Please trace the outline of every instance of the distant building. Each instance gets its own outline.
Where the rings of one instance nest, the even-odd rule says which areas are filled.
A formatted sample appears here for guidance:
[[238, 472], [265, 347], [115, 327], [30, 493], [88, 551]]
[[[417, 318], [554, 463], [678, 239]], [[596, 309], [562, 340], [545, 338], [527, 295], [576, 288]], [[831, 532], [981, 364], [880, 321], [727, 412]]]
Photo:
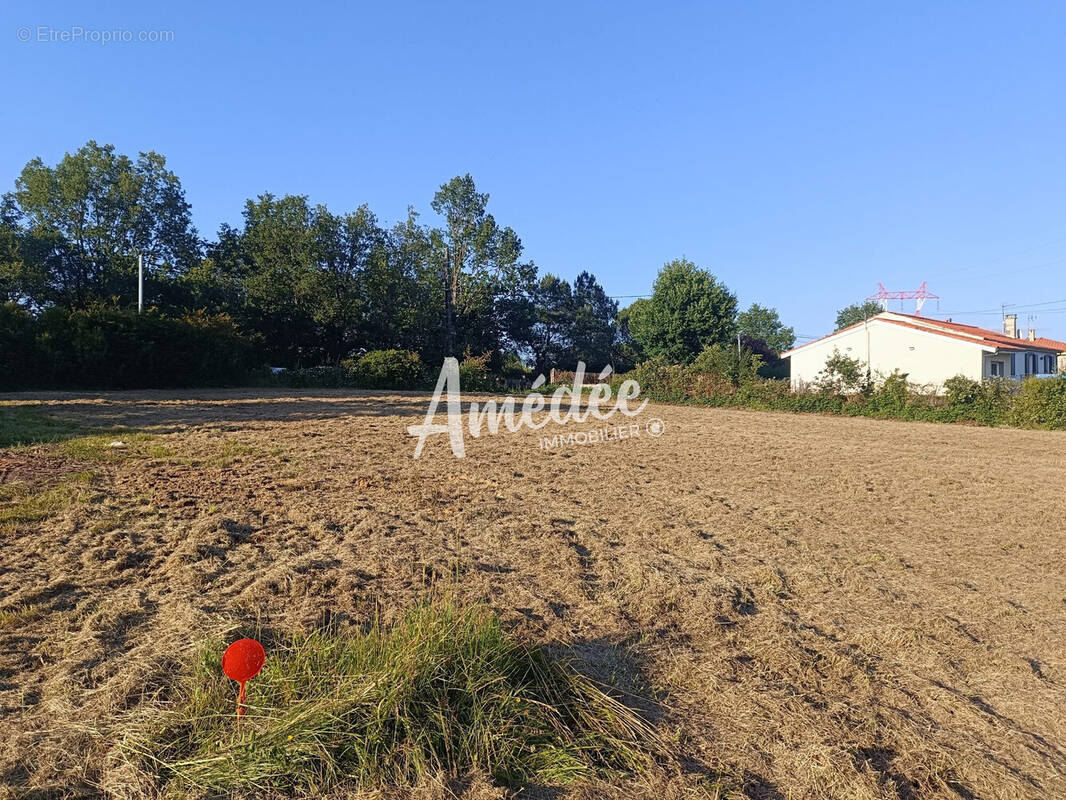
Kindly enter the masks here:
[[792, 388], [799, 389], [812, 384], [834, 351], [864, 362], [874, 376], [886, 376], [897, 370], [908, 375], [909, 381], [916, 384], [941, 386], [949, 378], [960, 374], [976, 380], [996, 377], [1020, 379], [1031, 376], [1044, 377], [1066, 371], [1066, 343], [1036, 336], [1031, 328], [1024, 339], [1019, 333], [1016, 315], [1007, 315], [1004, 322], [1004, 332], [998, 332], [969, 325], [886, 311], [864, 321], [782, 353], [782, 358], [789, 358]]

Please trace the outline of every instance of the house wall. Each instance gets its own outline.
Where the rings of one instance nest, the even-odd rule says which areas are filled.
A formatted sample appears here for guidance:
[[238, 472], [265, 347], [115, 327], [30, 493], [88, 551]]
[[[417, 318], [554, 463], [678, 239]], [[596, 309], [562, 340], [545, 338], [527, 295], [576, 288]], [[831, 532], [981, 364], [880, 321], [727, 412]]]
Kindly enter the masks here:
[[[1061, 356], [1046, 350], [1032, 350], [1014, 353], [1015, 373], [1014, 377], [1019, 380], [1033, 375], [1040, 376], [1054, 375], [1061, 370]], [[1033, 368], [1033, 359], [1029, 357], [1028, 362], [1029, 372], [1026, 371], [1027, 356], [1035, 356], [1035, 372]], [[1050, 356], [1050, 366], [1047, 360]]]
[[[790, 372], [792, 387], [796, 389], [811, 384], [835, 349], [847, 356], [868, 363], [874, 376], [888, 376], [895, 368], [907, 374], [910, 383], [942, 385], [946, 379], [961, 374], [979, 381], [988, 367], [985, 362], [983, 349], [978, 345], [872, 319], [866, 324], [816, 342], [790, 355]], [[1008, 377], [1010, 360], [1004, 359]]]

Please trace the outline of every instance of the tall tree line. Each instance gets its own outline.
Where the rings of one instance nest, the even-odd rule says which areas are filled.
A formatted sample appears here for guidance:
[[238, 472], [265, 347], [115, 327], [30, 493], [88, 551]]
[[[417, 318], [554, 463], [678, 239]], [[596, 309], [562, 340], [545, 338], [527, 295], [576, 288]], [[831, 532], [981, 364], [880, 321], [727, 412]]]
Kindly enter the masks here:
[[427, 226], [412, 207], [403, 221], [388, 227], [365, 205], [348, 212], [336, 212], [301, 195], [261, 195], [245, 202], [240, 226], [222, 225], [214, 237], [204, 239], [194, 227], [182, 184], [161, 155], [149, 151], [133, 159], [92, 141], [50, 167], [37, 158], [27, 163], [0, 205], [0, 298], [37, 314], [49, 309], [130, 308], [137, 303], [137, 257], [146, 264], [145, 302], [165, 315], [207, 314], [228, 316], [253, 345], [261, 363], [289, 367], [336, 363], [358, 352], [382, 349], [413, 350], [431, 364], [449, 355], [490, 354], [497, 365], [519, 357], [539, 372], [584, 361], [591, 372], [611, 363], [619, 371], [648, 356], [688, 363], [707, 346], [732, 341], [738, 333], [762, 343], [772, 353], [790, 346], [793, 338], [774, 311], [756, 305], [738, 314], [736, 297], [710, 273], [683, 259], [664, 265], [649, 296], [622, 310], [591, 273], [584, 271], [571, 283], [524, 258], [522, 241], [513, 229], [497, 222], [489, 209], [489, 194], [479, 191], [470, 175], [457, 176], [439, 187], [428, 203], [440, 223]]
[[132, 160], [110, 146], [90, 142], [52, 167], [35, 158], [26, 165], [0, 207], [0, 300], [16, 302], [36, 313], [51, 307], [80, 308], [102, 303], [128, 307], [136, 303], [137, 256], [146, 262], [145, 303], [171, 315], [196, 310], [228, 315], [255, 341], [265, 362], [286, 366], [335, 363], [356, 351], [391, 348], [415, 350], [430, 362], [451, 355], [491, 353], [497, 360], [510, 351], [543, 365], [582, 359], [599, 366], [610, 362], [616, 338], [615, 307], [592, 275], [583, 272], [572, 290], [565, 282], [565, 311], [572, 314], [545, 337], [546, 319], [559, 312], [557, 295], [544, 290], [544, 282], [560, 280], [540, 273], [523, 255], [522, 241], [514, 230], [497, 222], [489, 211], [489, 195], [479, 191], [470, 175], [456, 177], [441, 186], [429, 203], [442, 225], [424, 225], [413, 208], [401, 223], [386, 227], [367, 205], [341, 214], [299, 195], [264, 194], [245, 203], [240, 227], [222, 226], [214, 238], [205, 239], [196, 231], [180, 180], [157, 153], [144, 153]]

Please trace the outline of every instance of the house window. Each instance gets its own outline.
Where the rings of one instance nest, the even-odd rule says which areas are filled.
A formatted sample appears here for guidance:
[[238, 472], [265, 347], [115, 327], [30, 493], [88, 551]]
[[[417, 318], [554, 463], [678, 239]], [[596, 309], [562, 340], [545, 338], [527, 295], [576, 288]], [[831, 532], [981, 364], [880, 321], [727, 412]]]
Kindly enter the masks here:
[[1004, 367], [1003, 362], [997, 361], [990, 362], [991, 374], [992, 377], [1003, 377], [1004, 373]]
[[1037, 358], [1035, 354], [1031, 353], [1025, 353], [1025, 374], [1028, 375], [1035, 373], [1037, 370]]

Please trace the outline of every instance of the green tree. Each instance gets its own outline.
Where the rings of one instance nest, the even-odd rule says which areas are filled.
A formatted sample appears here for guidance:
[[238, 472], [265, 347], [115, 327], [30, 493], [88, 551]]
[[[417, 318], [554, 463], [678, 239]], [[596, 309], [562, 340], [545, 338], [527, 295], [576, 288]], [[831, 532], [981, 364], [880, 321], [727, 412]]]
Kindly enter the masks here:
[[612, 362], [617, 372], [625, 372], [631, 369], [644, 359], [643, 349], [633, 338], [630, 327], [630, 321], [633, 315], [642, 313], [641, 309], [650, 301], [642, 297], [626, 307], [619, 310], [616, 316], [616, 339], [612, 352]]
[[541, 278], [534, 296], [534, 311], [529, 344], [533, 356], [534, 372], [546, 374], [553, 367], [571, 367], [573, 360], [572, 334], [574, 317], [574, 301], [572, 289], [567, 281], [549, 273]]
[[499, 347], [500, 329], [493, 313], [501, 286], [518, 279], [524, 267], [520, 263], [522, 243], [512, 229], [499, 226], [487, 209], [489, 194], [478, 192], [471, 176], [467, 174], [454, 178], [440, 187], [431, 204], [433, 211], [444, 219], [445, 228], [432, 230], [429, 235], [429, 252], [442, 289], [443, 303], [444, 353], [449, 356], [468, 349], [478, 353]]
[[598, 372], [613, 361], [613, 351], [617, 338], [617, 325], [618, 303], [609, 297], [593, 275], [583, 270], [576, 278], [573, 288], [573, 315], [571, 335], [572, 360], [585, 362], [590, 372]]
[[245, 316], [252, 328], [263, 336], [268, 354], [276, 361], [288, 365], [337, 363], [359, 344], [379, 345], [368, 334], [379, 314], [388, 308], [389, 284], [380, 273], [387, 269], [387, 237], [366, 205], [346, 215], [335, 215], [322, 205], [312, 207], [305, 196], [276, 197], [266, 193], [245, 205], [245, 225], [239, 246], [230, 256], [246, 263], [241, 267], [227, 266], [224, 273], [242, 275], [247, 305]]
[[247, 299], [247, 318], [251, 326], [262, 336], [267, 357], [276, 365], [298, 366], [319, 361], [312, 308], [314, 301], [311, 275], [316, 262], [312, 232], [313, 212], [305, 196], [276, 197], [270, 193], [246, 202], [244, 212], [244, 227], [241, 237], [241, 257], [247, 261], [243, 286]]
[[795, 341], [795, 336], [793, 328], [785, 326], [781, 321], [777, 311], [757, 304], [752, 304], [748, 309], [737, 315], [737, 329], [740, 334], [747, 337], [765, 342], [771, 350], [778, 354], [792, 347]]
[[198, 261], [200, 246], [180, 181], [166, 166], [165, 157], [152, 152], [142, 153], [134, 160], [115, 152], [114, 147], [90, 141], [76, 152], [66, 154], [54, 168], [37, 158], [26, 164], [4, 204], [20, 227], [20, 259], [7, 280], [13, 280], [17, 290], [33, 307], [55, 304], [80, 307], [96, 299], [119, 297], [130, 303], [135, 302], [137, 253], [146, 258], [146, 298], [149, 303], [165, 301], [166, 285]]
[[846, 307], [838, 311], [836, 321], [836, 331], [862, 321], [884, 311], [877, 302], [868, 300], [861, 303], [853, 304]]
[[434, 263], [430, 230], [419, 224], [417, 212], [409, 206], [407, 219], [393, 227], [389, 233], [389, 243], [387, 269], [389, 277], [382, 277], [379, 286], [390, 286], [391, 295], [382, 306], [382, 312], [388, 315], [391, 326], [387, 331], [382, 324], [381, 343], [376, 346], [383, 349], [404, 349], [419, 352], [426, 364], [440, 364], [444, 354], [444, 290], [437, 264]]
[[511, 340], [517, 349], [531, 355], [536, 372], [545, 373], [553, 367], [573, 369], [578, 361], [584, 361], [590, 371], [598, 372], [613, 361], [617, 332], [618, 308], [591, 274], [583, 270], [572, 285], [551, 273], [543, 275], [525, 299], [522, 317], [516, 315], [511, 328]]
[[688, 363], [708, 345], [729, 341], [735, 333], [736, 297], [711, 274], [684, 258], [667, 263], [660, 272], [654, 284], [652, 296], [646, 301], [633, 304], [628, 315], [629, 331], [646, 356], [664, 359], [672, 363]]

